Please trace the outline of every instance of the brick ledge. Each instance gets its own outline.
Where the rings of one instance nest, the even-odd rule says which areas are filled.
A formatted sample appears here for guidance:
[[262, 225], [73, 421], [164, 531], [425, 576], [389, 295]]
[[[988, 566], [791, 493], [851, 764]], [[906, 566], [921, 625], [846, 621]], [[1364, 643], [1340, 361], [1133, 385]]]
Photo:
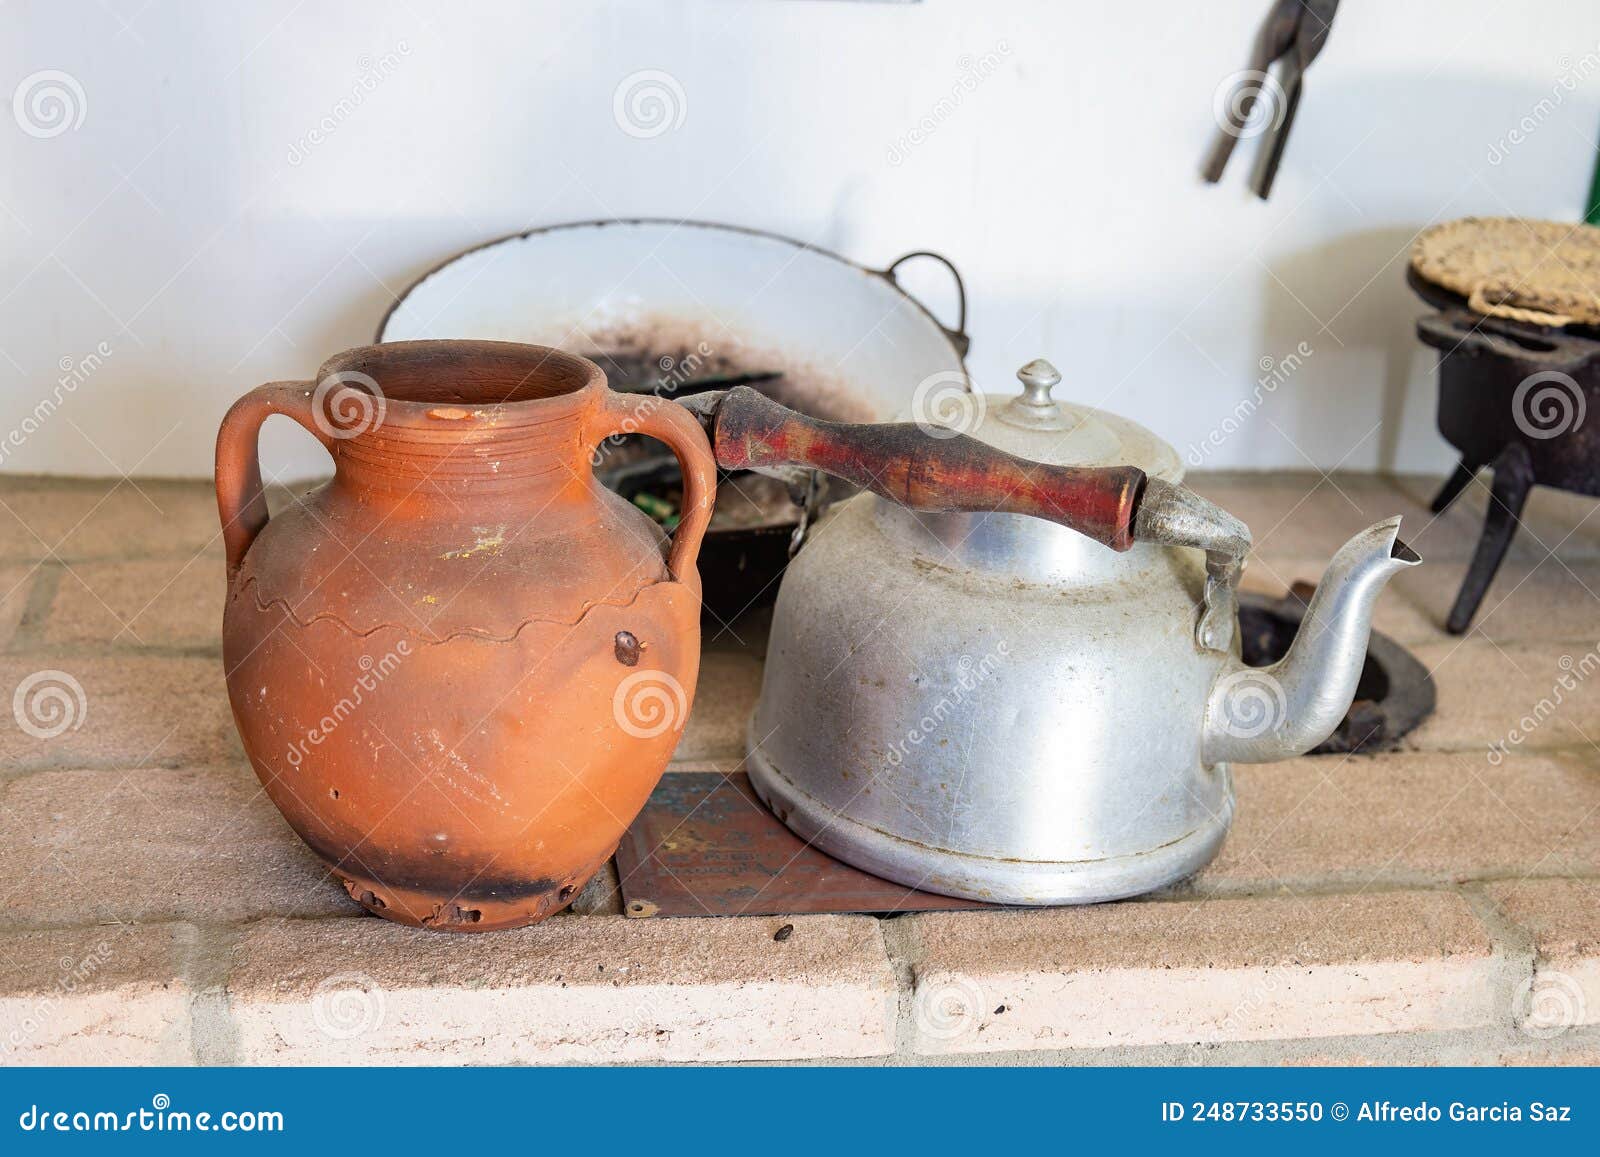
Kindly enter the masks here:
[[[745, 1063], [813, 1061], [1032, 1063], [1589, 1063], [1600, 1061], [1600, 919], [1578, 899], [1587, 884], [1526, 880], [1442, 891], [1143, 902], [1084, 909], [912, 915], [882, 922], [866, 916], [633, 921], [619, 916], [561, 917], [524, 931], [469, 938], [420, 933], [365, 917], [269, 918], [240, 925], [140, 924], [10, 932], [0, 937], [0, 1031], [5, 1063]], [[1555, 1032], [1529, 1020], [1529, 994], [1553, 979], [1583, 1007], [1574, 1024]]]

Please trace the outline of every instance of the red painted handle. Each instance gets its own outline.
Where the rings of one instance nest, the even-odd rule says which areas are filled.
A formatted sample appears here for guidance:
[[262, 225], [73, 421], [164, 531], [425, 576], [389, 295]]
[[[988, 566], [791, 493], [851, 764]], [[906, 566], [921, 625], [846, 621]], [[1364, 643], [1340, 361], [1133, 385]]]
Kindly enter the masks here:
[[1146, 475], [1136, 467], [1074, 467], [1043, 465], [1014, 456], [966, 435], [932, 436], [914, 424], [851, 424], [822, 421], [791, 411], [747, 386], [730, 390], [716, 411], [715, 447], [718, 464], [728, 469], [792, 465], [822, 470], [914, 510], [942, 512], [999, 512], [1031, 515], [1064, 525], [1120, 552], [1132, 546], [1134, 517]]
[[604, 429], [595, 436], [595, 442], [619, 433], [640, 433], [665, 443], [678, 459], [683, 480], [683, 495], [679, 525], [675, 529], [666, 566], [676, 582], [697, 581], [696, 563], [699, 549], [713, 512], [717, 464], [710, 445], [699, 423], [679, 406], [654, 395], [631, 395], [609, 392], [605, 400]]
[[315, 419], [313, 407], [313, 382], [277, 382], [259, 386], [233, 404], [220, 425], [216, 448], [215, 481], [229, 580], [239, 568], [249, 547], [269, 520], [259, 463], [258, 434], [263, 420], [273, 414], [283, 414], [301, 424], [332, 453], [334, 440], [329, 430], [325, 430]]

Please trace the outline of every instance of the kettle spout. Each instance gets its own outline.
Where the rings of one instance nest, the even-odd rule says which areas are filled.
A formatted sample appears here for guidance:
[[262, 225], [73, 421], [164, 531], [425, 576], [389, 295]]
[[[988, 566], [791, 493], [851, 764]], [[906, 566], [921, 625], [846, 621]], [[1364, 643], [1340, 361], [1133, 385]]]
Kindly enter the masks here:
[[1246, 667], [1236, 659], [1226, 666], [1212, 687], [1207, 706], [1203, 749], [1205, 762], [1269, 762], [1303, 754], [1327, 738], [1343, 718], [1353, 699], [1365, 660], [1373, 606], [1378, 595], [1394, 573], [1422, 561], [1398, 536], [1399, 516], [1363, 530], [1340, 549], [1327, 568], [1288, 653], [1279, 662], [1264, 668]]

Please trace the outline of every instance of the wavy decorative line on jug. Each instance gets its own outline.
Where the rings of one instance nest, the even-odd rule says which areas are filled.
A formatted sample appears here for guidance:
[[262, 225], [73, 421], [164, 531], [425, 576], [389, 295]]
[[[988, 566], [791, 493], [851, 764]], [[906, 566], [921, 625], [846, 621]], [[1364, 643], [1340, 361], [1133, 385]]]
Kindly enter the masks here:
[[509, 634], [497, 634], [468, 628], [458, 629], [443, 635], [418, 630], [400, 623], [384, 622], [371, 627], [358, 629], [331, 612], [320, 612], [307, 618], [299, 617], [290, 606], [287, 599], [279, 597], [264, 601], [260, 596], [256, 578], [248, 577], [237, 587], [240, 595], [249, 590], [258, 611], [266, 613], [279, 608], [296, 627], [307, 628], [319, 623], [330, 623], [340, 628], [353, 638], [365, 639], [385, 630], [399, 631], [416, 638], [423, 645], [430, 646], [448, 643], [458, 639], [472, 639], [486, 643], [507, 644], [516, 642], [528, 627], [543, 625], [577, 627], [597, 608], [626, 609], [635, 605], [643, 593], [660, 582], [644, 582], [628, 598], [590, 600], [583, 603], [579, 613], [573, 618], [530, 616], [519, 622]]

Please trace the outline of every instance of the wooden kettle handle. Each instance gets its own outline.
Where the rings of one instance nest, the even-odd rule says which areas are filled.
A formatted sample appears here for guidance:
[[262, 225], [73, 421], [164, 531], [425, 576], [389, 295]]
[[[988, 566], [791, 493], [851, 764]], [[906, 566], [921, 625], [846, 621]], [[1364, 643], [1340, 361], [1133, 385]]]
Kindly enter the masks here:
[[911, 509], [934, 512], [1000, 512], [1030, 515], [1058, 523], [1120, 552], [1132, 546], [1134, 517], [1147, 475], [1136, 466], [1080, 467], [1047, 465], [1024, 460], [964, 434], [933, 435], [913, 423], [853, 424], [820, 420], [792, 411], [748, 386], [731, 389], [716, 408], [714, 444], [718, 464], [726, 469], [797, 466], [821, 470]]

